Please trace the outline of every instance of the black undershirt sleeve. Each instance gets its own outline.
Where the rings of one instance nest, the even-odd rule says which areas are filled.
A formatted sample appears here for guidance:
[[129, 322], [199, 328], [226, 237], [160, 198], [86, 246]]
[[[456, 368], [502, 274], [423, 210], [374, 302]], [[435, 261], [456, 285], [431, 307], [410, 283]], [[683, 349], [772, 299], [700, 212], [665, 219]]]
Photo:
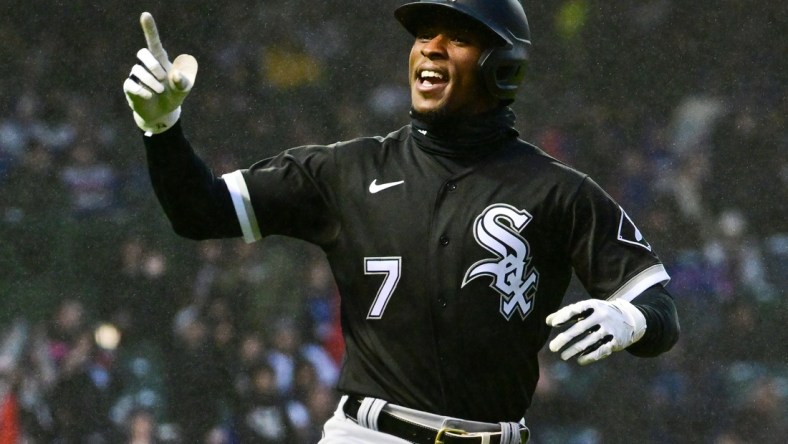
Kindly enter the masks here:
[[638, 342], [627, 348], [629, 352], [638, 357], [653, 357], [670, 350], [679, 338], [680, 328], [675, 304], [673, 298], [662, 285], [658, 284], [648, 288], [631, 302], [646, 316], [647, 328], [645, 334]]
[[150, 136], [143, 136], [147, 157], [149, 173], [153, 189], [174, 230], [178, 235], [195, 240], [217, 238], [240, 237], [242, 233], [233, 205], [232, 200], [224, 180], [218, 178], [196, 154], [183, 132], [180, 121], [163, 133]]

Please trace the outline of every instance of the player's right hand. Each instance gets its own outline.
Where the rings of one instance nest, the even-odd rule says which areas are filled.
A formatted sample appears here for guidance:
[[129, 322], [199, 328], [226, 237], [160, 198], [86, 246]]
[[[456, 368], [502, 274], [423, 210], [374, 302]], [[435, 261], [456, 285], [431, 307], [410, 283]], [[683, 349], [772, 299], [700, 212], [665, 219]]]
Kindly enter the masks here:
[[198, 67], [197, 61], [193, 56], [186, 54], [179, 55], [172, 63], [162, 46], [156, 24], [151, 14], [143, 11], [140, 21], [148, 46], [139, 50], [137, 56], [139, 63], [134, 65], [129, 76], [122, 86], [137, 125], [148, 134], [156, 134], [165, 131], [174, 125], [180, 117], [182, 103], [194, 85]]

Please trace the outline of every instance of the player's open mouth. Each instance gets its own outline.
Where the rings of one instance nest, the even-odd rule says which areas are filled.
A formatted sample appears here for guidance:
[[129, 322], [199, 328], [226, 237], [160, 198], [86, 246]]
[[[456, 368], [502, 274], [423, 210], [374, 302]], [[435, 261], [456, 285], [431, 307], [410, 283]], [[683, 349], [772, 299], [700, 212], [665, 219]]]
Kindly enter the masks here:
[[426, 90], [430, 90], [444, 86], [448, 83], [448, 75], [445, 73], [437, 70], [425, 69], [417, 70], [416, 80], [420, 87], [420, 89]]

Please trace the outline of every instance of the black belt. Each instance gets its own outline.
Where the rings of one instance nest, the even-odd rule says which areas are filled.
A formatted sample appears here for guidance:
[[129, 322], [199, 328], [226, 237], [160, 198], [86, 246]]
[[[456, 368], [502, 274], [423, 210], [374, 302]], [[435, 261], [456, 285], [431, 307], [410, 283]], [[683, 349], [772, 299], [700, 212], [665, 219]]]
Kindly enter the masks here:
[[[378, 431], [387, 434], [391, 435], [416, 444], [465, 444], [482, 443], [482, 437], [457, 435], [458, 431], [447, 429], [438, 430], [401, 419], [385, 411], [381, 411], [377, 423]], [[358, 423], [358, 412], [363, 398], [349, 396], [343, 407], [344, 414]], [[501, 438], [499, 433], [490, 435], [489, 444], [501, 444]], [[521, 429], [521, 443], [527, 442], [529, 433], [527, 429]]]

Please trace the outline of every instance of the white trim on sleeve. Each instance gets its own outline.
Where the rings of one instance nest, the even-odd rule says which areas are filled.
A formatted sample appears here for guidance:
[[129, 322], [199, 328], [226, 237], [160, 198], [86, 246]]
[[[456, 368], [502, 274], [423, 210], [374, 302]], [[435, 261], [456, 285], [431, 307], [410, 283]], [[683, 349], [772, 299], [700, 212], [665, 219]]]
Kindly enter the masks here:
[[251, 204], [250, 195], [241, 170], [239, 170], [222, 175], [222, 177], [228, 187], [243, 235], [243, 237], [246, 243], [252, 243], [262, 238], [254, 211]]
[[656, 264], [646, 269], [635, 276], [618, 289], [614, 294], [610, 296], [607, 300], [611, 301], [620, 298], [627, 301], [631, 301], [645, 290], [654, 285], [660, 283], [664, 285], [669, 282], [670, 277], [662, 264]]

